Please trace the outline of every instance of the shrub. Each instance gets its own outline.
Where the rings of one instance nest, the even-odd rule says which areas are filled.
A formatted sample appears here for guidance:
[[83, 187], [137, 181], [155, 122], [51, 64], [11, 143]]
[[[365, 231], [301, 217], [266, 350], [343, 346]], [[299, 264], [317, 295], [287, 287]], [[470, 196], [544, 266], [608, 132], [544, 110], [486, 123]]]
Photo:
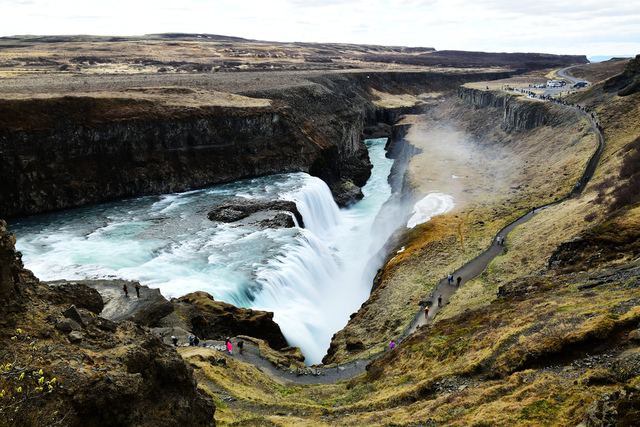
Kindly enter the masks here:
[[44, 351], [33, 338], [18, 328], [15, 335], [11, 336], [8, 345], [4, 345], [0, 353], [0, 426], [30, 426], [63, 425], [65, 416], [60, 415], [51, 396], [58, 387], [56, 378], [50, 378], [42, 367], [44, 363]]

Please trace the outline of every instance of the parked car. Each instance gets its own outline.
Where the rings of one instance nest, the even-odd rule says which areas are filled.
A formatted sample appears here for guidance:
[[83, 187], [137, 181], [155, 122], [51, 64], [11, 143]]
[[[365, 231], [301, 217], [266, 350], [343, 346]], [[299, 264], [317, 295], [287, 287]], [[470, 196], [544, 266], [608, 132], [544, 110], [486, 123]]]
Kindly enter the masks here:
[[578, 82], [573, 85], [573, 88], [582, 88], [586, 86], [587, 86], [587, 82]]

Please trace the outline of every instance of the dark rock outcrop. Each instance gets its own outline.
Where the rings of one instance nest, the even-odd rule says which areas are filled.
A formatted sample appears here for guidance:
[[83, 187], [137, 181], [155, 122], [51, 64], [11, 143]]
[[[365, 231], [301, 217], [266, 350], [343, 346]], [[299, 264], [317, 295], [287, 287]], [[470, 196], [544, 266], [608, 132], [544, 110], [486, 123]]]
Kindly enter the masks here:
[[[117, 345], [112, 349], [101, 348], [102, 357], [114, 360], [113, 369], [83, 371], [61, 366], [60, 375], [69, 385], [64, 394], [70, 398], [80, 425], [138, 425], [150, 426], [154, 425], [177, 426], [186, 425], [215, 426], [214, 415], [215, 407], [210, 398], [198, 388], [192, 370], [188, 368], [181, 356], [172, 348], [163, 344], [160, 338], [146, 332], [138, 326], [130, 322], [123, 322], [110, 339]], [[104, 333], [90, 327], [76, 347], [80, 357], [90, 348], [100, 346], [99, 342]]]
[[51, 283], [51, 288], [52, 292], [47, 296], [51, 302], [61, 305], [68, 304], [73, 304], [77, 307], [86, 309], [96, 314], [100, 314], [104, 308], [104, 302], [98, 291], [80, 282], [71, 282], [61, 281]]
[[[132, 282], [120, 280], [85, 280], [72, 283], [76, 286], [86, 286], [94, 290], [104, 302], [104, 309], [100, 312], [101, 316], [115, 322], [127, 320], [132, 321], [142, 326], [155, 327], [159, 321], [173, 312], [173, 304], [162, 295], [159, 289], [150, 288], [146, 286], [140, 286], [140, 299], [136, 295], [135, 288], [136, 282]], [[122, 288], [125, 283], [128, 287], [130, 296], [126, 297]], [[66, 282], [49, 282], [53, 286], [58, 287]]]
[[587, 407], [581, 425], [588, 427], [601, 427], [630, 426], [637, 425], [640, 421], [640, 400], [636, 393], [622, 389], [618, 389], [610, 393], [606, 393]]
[[28, 270], [24, 269], [20, 253], [15, 250], [16, 237], [13, 233], [9, 233], [6, 228], [6, 222], [0, 219], [0, 325], [10, 320], [7, 314], [19, 310], [21, 306], [25, 301], [26, 294], [33, 290], [38, 281], [32, 273]]
[[271, 348], [278, 350], [288, 346], [278, 324], [273, 321], [273, 313], [236, 307], [230, 304], [214, 300], [212, 296], [204, 292], [194, 292], [186, 295], [174, 301], [176, 313], [182, 318], [186, 320], [191, 329], [196, 336], [206, 339], [222, 339], [240, 335], [244, 335], [264, 340], [268, 343]]
[[528, 297], [533, 294], [544, 290], [544, 283], [535, 277], [527, 277], [519, 279], [513, 280], [505, 284], [498, 287], [497, 298]]
[[[131, 322], [116, 323], [97, 317], [92, 311], [77, 307], [83, 306], [96, 310], [93, 292], [78, 286], [78, 293], [68, 289], [61, 298], [59, 290], [39, 282], [28, 270], [24, 270], [14, 246], [15, 237], [6, 231], [4, 222], [0, 222], [0, 267], [2, 271], [0, 286], [0, 347], [4, 356], [10, 355], [11, 360], [36, 371], [41, 368], [45, 371], [50, 392], [45, 398], [32, 400], [20, 412], [19, 425], [42, 425], [50, 423], [73, 426], [215, 426], [213, 401], [197, 387], [193, 372], [173, 348], [164, 344], [161, 339]], [[12, 376], [2, 376], [3, 390], [11, 385]], [[6, 411], [0, 414], [0, 424], [4, 425]]]
[[635, 228], [625, 227], [617, 218], [607, 224], [597, 226], [569, 240], [560, 243], [549, 259], [547, 268], [566, 272], [593, 269], [619, 258], [621, 250], [635, 255], [640, 254], [640, 231]]
[[612, 92], [617, 91], [619, 96], [628, 96], [640, 92], [640, 54], [639, 54], [627, 64], [624, 72], [617, 76], [610, 78], [603, 84], [604, 90]]
[[304, 227], [303, 217], [298, 210], [295, 202], [282, 200], [272, 201], [265, 201], [250, 199], [238, 199], [221, 204], [210, 211], [208, 215], [209, 220], [214, 221], [219, 221], [227, 223], [238, 221], [247, 218], [251, 215], [259, 212], [265, 214], [269, 214], [269, 219], [262, 218], [255, 220], [258, 222], [263, 222], [267, 224], [280, 225], [290, 227], [295, 226], [290, 215], [286, 215], [291, 221], [286, 221], [280, 215], [283, 211], [294, 215], [300, 227]]

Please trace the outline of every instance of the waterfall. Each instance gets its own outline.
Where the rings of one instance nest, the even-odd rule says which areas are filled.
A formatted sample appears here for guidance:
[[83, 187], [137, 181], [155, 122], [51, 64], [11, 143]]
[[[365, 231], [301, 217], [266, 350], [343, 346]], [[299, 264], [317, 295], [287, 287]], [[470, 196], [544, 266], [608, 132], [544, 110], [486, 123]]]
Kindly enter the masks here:
[[[137, 281], [160, 290], [166, 298], [178, 297], [194, 291], [207, 291], [216, 299], [242, 307], [271, 311], [289, 343], [301, 348], [308, 364], [319, 363], [329, 347], [331, 336], [346, 324], [350, 316], [368, 297], [371, 287], [371, 272], [364, 274], [369, 258], [379, 249], [374, 243], [372, 230], [373, 220], [390, 193], [386, 181], [392, 161], [385, 158], [383, 140], [367, 141], [374, 166], [372, 177], [363, 189], [366, 198], [347, 209], [338, 209], [326, 184], [321, 180], [303, 173], [296, 173], [256, 178], [189, 192], [124, 200], [105, 204], [15, 220], [9, 223], [9, 229], [18, 235], [17, 248], [22, 252], [24, 264], [43, 280], [72, 280], [118, 278]], [[305, 228], [264, 229], [248, 223], [228, 224], [210, 222], [206, 213], [216, 205], [239, 197], [272, 200], [282, 199], [295, 201], [305, 223]]]

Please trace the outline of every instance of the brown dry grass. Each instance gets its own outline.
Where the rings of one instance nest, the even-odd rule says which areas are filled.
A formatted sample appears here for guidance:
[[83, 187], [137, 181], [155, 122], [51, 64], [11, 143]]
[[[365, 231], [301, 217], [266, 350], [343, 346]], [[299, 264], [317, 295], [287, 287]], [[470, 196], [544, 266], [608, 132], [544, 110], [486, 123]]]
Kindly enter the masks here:
[[[456, 206], [450, 213], [434, 219], [422, 227], [407, 233], [406, 240], [411, 243], [387, 265], [388, 287], [397, 288], [399, 295], [412, 295], [404, 300], [414, 302], [426, 296], [429, 289], [424, 287], [425, 282], [432, 286], [449, 272], [476, 256], [488, 246], [499, 229], [534, 206], [538, 206], [559, 199], [568, 193], [582, 172], [588, 158], [595, 148], [595, 137], [588, 132], [587, 124], [581, 121], [558, 129], [542, 129], [517, 136], [495, 134], [493, 143], [484, 145], [475, 140], [464, 128], [453, 125], [472, 119], [465, 114], [456, 113], [457, 102], [440, 105], [424, 122], [414, 125], [407, 139], [423, 152], [412, 158], [407, 171], [408, 182], [417, 199], [431, 192], [442, 192], [453, 196]], [[533, 256], [526, 267], [531, 271], [542, 266], [554, 248], [555, 239], [540, 239], [538, 235], [539, 246], [549, 242], [546, 252], [536, 247], [528, 247], [525, 253]], [[477, 285], [473, 282], [467, 294], [474, 295], [475, 306], [483, 306], [495, 296], [496, 286]], [[456, 295], [454, 304], [444, 310], [444, 317], [473, 306]], [[496, 120], [488, 116], [479, 121], [475, 111], [469, 111], [469, 115], [476, 115], [476, 120], [486, 124]], [[559, 224], [554, 228], [566, 231], [566, 237], [571, 235], [571, 229]], [[422, 267], [415, 261], [407, 261], [415, 257], [428, 263]], [[570, 216], [560, 212], [559, 217], [571, 224]], [[396, 267], [401, 262], [416, 269]], [[516, 270], [523, 273], [520, 258]], [[390, 297], [386, 294], [382, 301], [388, 302]], [[407, 287], [413, 288], [413, 292], [407, 293]], [[417, 271], [410, 275], [406, 270]], [[399, 306], [393, 309], [402, 310]]]
[[568, 71], [569, 75], [576, 77], [589, 82], [593, 84], [604, 80], [608, 78], [621, 73], [629, 61], [629, 58], [623, 59], [615, 59], [615, 58], [608, 61], [604, 61], [599, 63], [594, 63], [582, 66], [576, 67]]

